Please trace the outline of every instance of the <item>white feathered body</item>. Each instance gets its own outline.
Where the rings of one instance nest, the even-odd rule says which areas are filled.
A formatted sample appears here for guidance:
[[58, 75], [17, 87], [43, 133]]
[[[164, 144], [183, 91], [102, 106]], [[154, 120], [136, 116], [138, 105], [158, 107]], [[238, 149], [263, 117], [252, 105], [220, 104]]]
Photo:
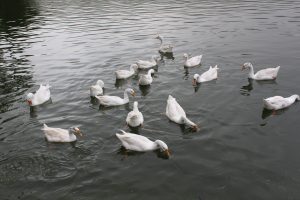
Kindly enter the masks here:
[[32, 105], [30, 106], [34, 106], [42, 104], [46, 102], [50, 99], [50, 89], [48, 88], [52, 87], [48, 85], [50, 84], [44, 85], [41, 84], [39, 88], [34, 95], [32, 99]]
[[90, 89], [90, 96], [94, 97], [98, 95], [103, 95], [103, 89], [104, 85], [103, 81], [99, 80], [98, 80], [96, 84], [91, 86]]
[[210, 81], [218, 78], [218, 71], [216, 71], [220, 68], [217, 67], [217, 64], [214, 68], [212, 67], [208, 68], [210, 69], [200, 75], [197, 80], [198, 83]]
[[47, 140], [47, 141], [52, 142], [73, 142], [77, 140], [76, 136], [72, 133], [69, 132], [69, 130], [58, 128], [56, 128], [48, 127], [45, 123], [44, 126], [42, 129], [44, 132], [45, 136]]
[[173, 98], [170, 94], [167, 101], [166, 111], [166, 115], [170, 120], [179, 124], [183, 124], [184, 123], [182, 118], [187, 116], [186, 115], [186, 114], [182, 107], [179, 105], [175, 98]]
[[134, 65], [131, 65], [130, 68], [130, 70], [119, 70], [115, 71], [116, 79], [126, 79], [134, 75], [136, 72], [135, 70], [139, 67], [137, 66], [136, 65], [136, 69]]
[[202, 55], [198, 55], [200, 56], [196, 56], [191, 58], [186, 58], [185, 64], [183, 64], [187, 67], [194, 67], [198, 65], [200, 65], [202, 59]]
[[285, 97], [280, 96], [268, 97], [270, 98], [263, 99], [264, 106], [266, 109], [273, 110], [277, 110], [281, 109], [286, 108], [293, 104], [296, 100], [300, 100], [299, 95], [292, 95], [292, 96], [284, 98]]
[[138, 109], [138, 105], [137, 102], [134, 102], [134, 106], [132, 111], [129, 112], [126, 119], [126, 123], [130, 126], [133, 127], [137, 127], [143, 124], [144, 120], [143, 115]]
[[139, 80], [139, 85], [150, 85], [152, 83], [153, 79], [151, 75], [151, 74], [155, 72], [153, 71], [155, 70], [151, 69], [146, 73], [148, 74], [141, 74]]

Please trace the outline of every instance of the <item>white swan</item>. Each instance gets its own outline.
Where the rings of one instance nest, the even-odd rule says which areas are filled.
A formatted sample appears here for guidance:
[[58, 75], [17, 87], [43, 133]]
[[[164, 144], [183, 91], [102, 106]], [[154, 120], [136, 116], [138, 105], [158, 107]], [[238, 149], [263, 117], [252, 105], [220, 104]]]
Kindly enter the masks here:
[[184, 53], [184, 55], [185, 61], [184, 66], [189, 67], [194, 67], [200, 64], [202, 59], [202, 55], [191, 57], [193, 58], [189, 58], [188, 54]]
[[121, 98], [117, 96], [110, 96], [106, 95], [102, 96], [94, 96], [99, 100], [100, 104], [100, 105], [107, 106], [114, 106], [123, 105], [129, 102], [129, 98], [127, 93], [129, 93], [133, 96], [135, 96], [135, 93], [133, 89], [129, 88], [127, 88], [124, 92], [124, 99]]
[[126, 132], [122, 130], [119, 130], [123, 133], [116, 133], [117, 138], [121, 141], [123, 147], [124, 147], [128, 150], [143, 152], [147, 151], [151, 151], [159, 149], [162, 152], [167, 156], [168, 156], [169, 158], [170, 154], [168, 147], [163, 141], [159, 140], [155, 140], [154, 142], [150, 140], [146, 137], [144, 136]]
[[126, 79], [132, 76], [136, 73], [138, 68], [137, 64], [133, 64], [130, 66], [130, 70], [119, 70], [115, 71], [116, 79]]
[[98, 95], [102, 95], [103, 93], [104, 82], [102, 80], [98, 80], [94, 86], [93, 84], [90, 88], [90, 96], [94, 97]]
[[159, 52], [164, 54], [169, 53], [173, 53], [173, 46], [169, 44], [165, 45], [167, 44], [163, 44], [163, 37], [161, 35], [157, 34], [157, 36], [155, 38], [160, 40], [161, 44], [160, 45]]
[[210, 81], [218, 78], [218, 72], [217, 70], [219, 69], [216, 64], [214, 68], [211, 65], [210, 68], [208, 70], [200, 75], [199, 74], [195, 74], [193, 78], [193, 85], [195, 85], [197, 81], [197, 83], [198, 83]]
[[189, 120], [186, 116], [186, 114], [182, 107], [177, 103], [176, 99], [169, 95], [167, 102], [166, 111], [166, 116], [172, 121], [179, 124], [184, 124], [192, 127], [192, 128], [195, 132], [198, 128], [196, 124]]
[[138, 60], [136, 64], [137, 64], [139, 69], [146, 69], [157, 66], [158, 64], [158, 59], [160, 59], [156, 56], [152, 56], [151, 61], [139, 60]]
[[277, 78], [277, 75], [280, 68], [280, 66], [279, 66], [275, 68], [268, 68], [258, 71], [254, 74], [253, 65], [249, 62], [242, 64], [242, 70], [246, 69], [250, 69], [248, 77], [251, 79], [260, 80], [273, 80]]
[[80, 136], [82, 136], [82, 134], [78, 127], [73, 127], [69, 128], [69, 130], [58, 128], [56, 128], [48, 127], [45, 123], [42, 129], [48, 142], [73, 142], [77, 140], [76, 134]]
[[138, 103], [136, 100], [133, 105], [133, 110], [128, 113], [126, 120], [126, 122], [129, 126], [134, 127], [142, 126], [144, 121], [143, 115], [142, 114], [139, 110], [138, 107]]
[[152, 82], [153, 81], [152, 74], [154, 74], [155, 70], [154, 72], [154, 69], [150, 69], [147, 73], [148, 74], [141, 74], [139, 80], [139, 85], [150, 85]]
[[26, 99], [29, 105], [30, 106], [34, 106], [42, 104], [46, 102], [50, 99], [50, 92], [49, 88], [52, 87], [48, 85], [50, 84], [45, 85], [45, 86], [41, 84], [39, 88], [36, 92], [35, 94], [31, 93], [28, 93]]
[[273, 110], [277, 110], [282, 109], [288, 107], [294, 103], [295, 101], [300, 100], [300, 99], [299, 95], [295, 95], [297, 94], [293, 95], [292, 95], [289, 97], [283, 98], [285, 97], [280, 96], [268, 97], [270, 98], [263, 99], [264, 106], [266, 109]]

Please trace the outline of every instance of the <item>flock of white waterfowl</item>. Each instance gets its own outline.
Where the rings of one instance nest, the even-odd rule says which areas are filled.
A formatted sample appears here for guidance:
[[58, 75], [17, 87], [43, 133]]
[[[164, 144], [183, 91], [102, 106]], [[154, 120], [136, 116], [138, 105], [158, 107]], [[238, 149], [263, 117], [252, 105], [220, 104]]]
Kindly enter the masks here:
[[[158, 140], [152, 141], [141, 135], [130, 133], [120, 130], [122, 133], [116, 133], [117, 138], [121, 141], [122, 145], [126, 150], [139, 151], [146, 151], [159, 150], [165, 154], [168, 158], [170, 154], [168, 147], [165, 142]], [[127, 79], [137, 74], [139, 70], [148, 70], [147, 74], [140, 74], [138, 82], [139, 85], [150, 85], [153, 81], [152, 74], [156, 73], [152, 68], [158, 65], [159, 57], [154, 55], [150, 61], [140, 60], [130, 66], [130, 70], [119, 70], [115, 71], [116, 79]], [[129, 103], [129, 98], [128, 94], [135, 96], [135, 91], [130, 88], [125, 89], [123, 98], [116, 96], [103, 95], [104, 82], [102, 80], [98, 80], [95, 85], [90, 86], [90, 96], [97, 99], [102, 106], [119, 106]], [[187, 118], [185, 111], [178, 103], [175, 98], [170, 95], [168, 96], [165, 115], [172, 121], [179, 124], [183, 124], [189, 127], [194, 131], [199, 130], [196, 124]], [[59, 128], [52, 128], [44, 124], [42, 130], [44, 131], [45, 137], [49, 142], [72, 142], [77, 140], [76, 135], [81, 135], [82, 133], [78, 127], [72, 127], [68, 130]], [[300, 100], [299, 95], [295, 94], [285, 98], [281, 96], [276, 96], [263, 99], [263, 104], [264, 108], [274, 111], [288, 107], [293, 104], [296, 100]], [[263, 69], [255, 73], [252, 64], [248, 62], [242, 65], [242, 70], [249, 70], [248, 78], [261, 81], [264, 80], [276, 80], [280, 67]], [[29, 93], [26, 98], [29, 106], [36, 106], [47, 102], [50, 98], [50, 85], [40, 85], [40, 88], [34, 93]], [[136, 100], [133, 104], [133, 110], [129, 112], [126, 118], [127, 125], [131, 127], [138, 127], [143, 126], [144, 120], [143, 114], [138, 110], [138, 103]], [[210, 67], [207, 71], [200, 75], [196, 73], [193, 77], [193, 85], [204, 82], [210, 81], [218, 78], [218, 65], [214, 67]], [[189, 55], [185, 53], [184, 56], [185, 60], [184, 65], [186, 67], [193, 67], [201, 65], [202, 55], [196, 56], [189, 58]], [[173, 46], [169, 44], [163, 44], [163, 38], [160, 34], [155, 37], [160, 40], [159, 54], [173, 54]]]

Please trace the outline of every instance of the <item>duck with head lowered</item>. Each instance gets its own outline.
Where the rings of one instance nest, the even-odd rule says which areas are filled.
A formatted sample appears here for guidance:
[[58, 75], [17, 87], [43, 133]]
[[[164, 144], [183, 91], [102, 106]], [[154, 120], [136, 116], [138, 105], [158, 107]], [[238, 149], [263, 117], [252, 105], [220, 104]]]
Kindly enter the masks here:
[[216, 64], [216, 66], [214, 67], [210, 66], [209, 70], [208, 70], [200, 75], [199, 74], [195, 74], [193, 77], [193, 85], [196, 85], [196, 83], [201, 83], [206, 82], [217, 79], [218, 77], [218, 72], [217, 70], [219, 69]]
[[268, 68], [257, 71], [254, 75], [254, 71], [253, 66], [250, 62], [247, 62], [242, 65], [242, 70], [248, 69], [249, 71], [249, 73], [248, 78], [256, 80], [275, 80], [277, 78], [278, 72], [280, 68], [280, 66], [273, 68]]
[[126, 88], [124, 92], [124, 98], [122, 99], [121, 97], [115, 96], [104, 95], [102, 96], [95, 96], [99, 101], [101, 106], [117, 106], [127, 104], [129, 101], [128, 93], [129, 93], [133, 96], [135, 96], [135, 91], [132, 89], [130, 88]]
[[150, 140], [146, 137], [144, 136], [126, 132], [122, 130], [119, 130], [123, 133], [116, 133], [117, 138], [121, 141], [122, 145], [126, 150], [130, 150], [134, 151], [143, 152], [150, 151], [159, 150], [163, 153], [168, 157], [170, 156], [170, 153], [168, 147], [166, 143], [160, 140], [155, 140], [154, 142]]
[[198, 130], [198, 126], [193, 122], [186, 117], [186, 114], [182, 107], [179, 105], [175, 98], [170, 95], [169, 96], [167, 101], [166, 112], [166, 116], [172, 121], [179, 124], [184, 124], [191, 127], [193, 131], [197, 131]]
[[49, 88], [52, 86], [48, 85], [50, 84], [44, 85], [41, 84], [39, 88], [36, 92], [35, 94], [31, 93], [28, 93], [26, 99], [29, 105], [29, 106], [33, 106], [40, 105], [46, 102], [50, 99], [50, 92]]
[[281, 96], [275, 96], [264, 99], [263, 100], [264, 108], [268, 109], [269, 110], [277, 110], [281, 109], [286, 108], [292, 105], [295, 101], [299, 101], [300, 99], [299, 95], [295, 94], [285, 98]]

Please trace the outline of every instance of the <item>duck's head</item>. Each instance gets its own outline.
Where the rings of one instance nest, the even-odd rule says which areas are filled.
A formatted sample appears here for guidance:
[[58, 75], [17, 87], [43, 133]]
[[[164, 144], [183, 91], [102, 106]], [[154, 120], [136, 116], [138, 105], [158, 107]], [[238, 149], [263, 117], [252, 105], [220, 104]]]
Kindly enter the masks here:
[[132, 64], [130, 67], [130, 69], [133, 69], [136, 73], [138, 69], [138, 65], [136, 64]]
[[26, 100], [28, 103], [30, 107], [32, 104], [32, 102], [34, 95], [33, 93], [28, 93], [26, 97]]
[[159, 61], [160, 57], [156, 55], [153, 55], [152, 57], [152, 61], [153, 60], [157, 63]]
[[253, 67], [251, 63], [249, 62], [247, 62], [242, 65], [242, 70], [249, 69], [252, 67]]
[[104, 86], [104, 82], [102, 80], [98, 80], [96, 84], [103, 88]]
[[194, 74], [192, 82], [193, 85], [196, 85], [197, 81], [197, 79], [201, 76], [198, 74]]
[[170, 154], [167, 144], [160, 140], [156, 140], [155, 142], [162, 153], [166, 154], [164, 155], [167, 156], [169, 159], [170, 155]]
[[129, 93], [133, 96], [135, 96], [135, 91], [133, 89], [129, 88], [128, 87], [125, 91]]
[[81, 131], [78, 127], [70, 127], [69, 130], [70, 135], [72, 132], [74, 134], [82, 137], [83, 135]]
[[148, 73], [153, 74], [155, 73], [155, 70], [154, 69], [150, 69], [148, 72]]

